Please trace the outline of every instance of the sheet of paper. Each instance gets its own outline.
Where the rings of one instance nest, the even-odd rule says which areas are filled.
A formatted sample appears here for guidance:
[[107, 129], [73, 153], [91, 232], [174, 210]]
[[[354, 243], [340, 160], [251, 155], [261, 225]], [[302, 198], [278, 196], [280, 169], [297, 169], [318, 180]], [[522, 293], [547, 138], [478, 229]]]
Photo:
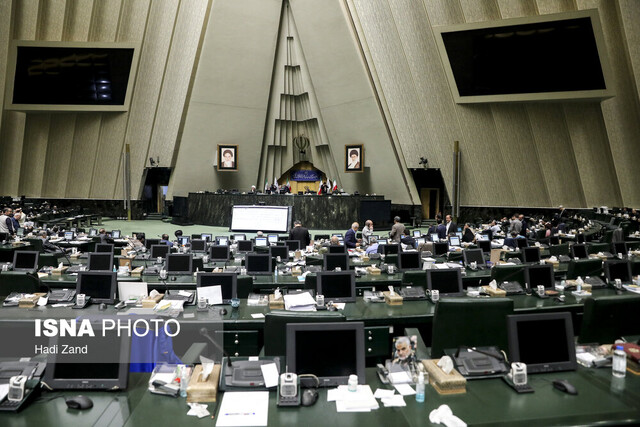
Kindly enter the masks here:
[[214, 286], [208, 286], [197, 288], [198, 298], [199, 299], [202, 297], [206, 297], [209, 304], [222, 304], [222, 294], [220, 285], [216, 285]]
[[389, 375], [389, 379], [392, 384], [403, 384], [411, 382], [412, 379], [406, 371], [399, 371], [397, 372], [391, 372]]
[[256, 319], [261, 318], [265, 318], [265, 315], [262, 313], [253, 313], [251, 314], [252, 318]]
[[279, 376], [276, 364], [274, 362], [269, 364], [265, 364], [261, 365], [262, 374], [265, 382], [265, 387], [269, 388], [277, 386]]
[[401, 407], [406, 406], [406, 402], [404, 401], [404, 397], [401, 395], [393, 395], [393, 396], [385, 398], [381, 400], [385, 407]]
[[387, 398], [392, 396], [395, 394], [395, 390], [381, 389], [377, 389], [375, 393], [374, 392], [374, 397], [380, 399]]
[[408, 384], [394, 384], [394, 386], [399, 393], [404, 396], [416, 394], [415, 390]]
[[252, 426], [267, 426], [268, 416], [269, 391], [262, 391], [260, 392], [225, 392], [220, 407], [216, 424], [217, 427]]
[[334, 389], [329, 389], [327, 392], [327, 402], [330, 402], [335, 401], [339, 398], [340, 394], [339, 390], [336, 388]]
[[178, 295], [182, 296], [189, 297], [193, 294], [193, 292], [189, 292], [184, 290], [180, 290], [178, 293]]
[[0, 384], [0, 401], [3, 401], [8, 394], [9, 389], [9, 385], [8, 383], [6, 384]]

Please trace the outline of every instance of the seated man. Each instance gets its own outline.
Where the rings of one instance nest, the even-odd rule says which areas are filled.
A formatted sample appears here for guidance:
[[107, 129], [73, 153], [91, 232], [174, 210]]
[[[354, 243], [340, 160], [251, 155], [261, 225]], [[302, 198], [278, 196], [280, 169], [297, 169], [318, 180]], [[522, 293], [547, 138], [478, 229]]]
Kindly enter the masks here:
[[379, 245], [376, 238], [374, 237], [370, 237], [369, 241], [370, 243], [365, 252], [365, 254], [368, 254], [377, 253], [377, 252]]
[[356, 236], [356, 232], [359, 228], [359, 224], [356, 222], [354, 222], [349, 230], [345, 233], [344, 242], [345, 246], [348, 248], [355, 248], [360, 246], [360, 243], [357, 241]]
[[402, 247], [407, 247], [411, 249], [415, 249], [416, 247], [416, 240], [410, 235], [410, 231], [407, 229], [405, 229], [401, 238], [401, 244], [406, 245]]
[[169, 238], [168, 234], [163, 234], [162, 237], [161, 241], [158, 243], [163, 244], [165, 244], [172, 248], [173, 244], [170, 240], [169, 242]]
[[515, 250], [518, 246], [516, 240], [516, 239], [519, 235], [519, 233], [515, 230], [510, 233], [510, 237], [505, 238], [504, 241], [504, 246], [507, 246]]

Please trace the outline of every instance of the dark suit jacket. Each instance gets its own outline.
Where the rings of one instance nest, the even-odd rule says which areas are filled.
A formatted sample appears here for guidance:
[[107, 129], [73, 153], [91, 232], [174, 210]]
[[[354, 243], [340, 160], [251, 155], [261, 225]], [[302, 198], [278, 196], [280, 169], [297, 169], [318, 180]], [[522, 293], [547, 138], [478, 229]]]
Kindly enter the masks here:
[[[450, 224], [448, 232], [448, 234], [456, 233], [458, 231], [457, 228], [457, 224], [452, 221]], [[445, 223], [444, 225], [446, 231], [447, 224]]]
[[438, 235], [439, 238], [442, 239], [446, 238], [446, 226], [443, 224], [439, 224], [436, 229], [436, 231]]
[[514, 249], [518, 247], [516, 240], [517, 239], [512, 237], [508, 237], [504, 239], [504, 243], [503, 244], [504, 246], [508, 246], [514, 248]]
[[309, 245], [311, 240], [309, 232], [305, 227], [300, 226], [292, 228], [289, 234], [289, 240], [296, 240], [300, 242], [300, 248], [303, 249]]
[[344, 242], [345, 246], [348, 248], [355, 248], [357, 243], [356, 235], [355, 231], [351, 228], [345, 233]]

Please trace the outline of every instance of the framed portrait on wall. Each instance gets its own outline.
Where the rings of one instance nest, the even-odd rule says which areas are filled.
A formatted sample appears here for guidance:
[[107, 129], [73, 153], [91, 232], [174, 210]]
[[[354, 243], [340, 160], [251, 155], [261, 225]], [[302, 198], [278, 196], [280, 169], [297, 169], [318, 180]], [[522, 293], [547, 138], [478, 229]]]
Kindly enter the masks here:
[[345, 145], [345, 172], [363, 172], [364, 168], [364, 152], [362, 143], [355, 145]]
[[238, 145], [217, 145], [218, 171], [238, 171]]

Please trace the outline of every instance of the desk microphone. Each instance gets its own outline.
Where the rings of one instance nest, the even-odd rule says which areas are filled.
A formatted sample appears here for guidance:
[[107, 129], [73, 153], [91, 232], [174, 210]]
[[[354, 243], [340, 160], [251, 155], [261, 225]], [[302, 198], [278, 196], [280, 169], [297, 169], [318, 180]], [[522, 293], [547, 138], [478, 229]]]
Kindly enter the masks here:
[[49, 242], [50, 243], [57, 248], [60, 249], [60, 250], [69, 264], [70, 267], [72, 265], [71, 261], [66, 252], [63, 248], [56, 244]]
[[208, 333], [208, 330], [204, 327], [199, 330], [201, 335], [207, 339], [213, 344], [215, 348], [221, 351], [224, 357], [226, 357], [228, 362], [227, 364], [229, 368], [233, 368], [230, 356], [229, 355], [225, 350], [223, 350], [225, 349], [212, 339]]

